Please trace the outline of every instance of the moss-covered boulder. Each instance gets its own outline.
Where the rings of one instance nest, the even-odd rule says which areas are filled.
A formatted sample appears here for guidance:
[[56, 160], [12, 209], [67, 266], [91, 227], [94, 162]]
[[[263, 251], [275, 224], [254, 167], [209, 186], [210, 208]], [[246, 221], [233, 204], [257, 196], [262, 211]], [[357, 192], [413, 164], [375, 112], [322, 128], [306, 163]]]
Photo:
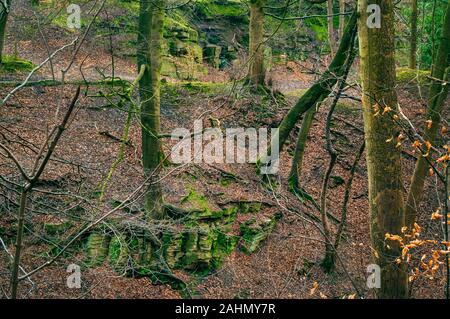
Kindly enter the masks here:
[[402, 83], [414, 83], [425, 84], [430, 81], [429, 77], [430, 75], [430, 71], [424, 70], [416, 70], [405, 67], [400, 67], [402, 68], [397, 68], [396, 73], [396, 78], [397, 82]]
[[211, 44], [207, 44], [203, 49], [204, 61], [210, 65], [215, 68], [219, 68], [220, 64], [220, 60], [221, 52], [222, 48], [219, 46]]
[[107, 257], [109, 253], [109, 246], [111, 241], [111, 237], [104, 234], [98, 232], [94, 232], [88, 237], [87, 248], [87, 263], [92, 266], [96, 266], [102, 264]]
[[240, 246], [241, 250], [248, 254], [250, 254], [256, 251], [262, 241], [264, 241], [270, 234], [274, 228], [277, 220], [279, 216], [274, 216], [257, 220], [253, 219], [246, 222], [240, 225], [240, 232], [242, 240]]
[[[246, 201], [224, 207], [220, 207], [208, 200], [206, 196], [192, 188], [180, 201], [178, 206], [165, 205], [167, 219], [160, 224], [167, 226], [161, 234], [149, 233], [148, 230], [121, 223], [116, 220], [110, 221], [116, 230], [113, 234], [98, 229], [90, 235], [87, 245], [87, 252], [89, 264], [95, 266], [101, 264], [106, 258], [117, 272], [124, 274], [135, 274], [139, 276], [153, 276], [161, 271], [168, 271], [172, 269], [179, 269], [202, 274], [206, 274], [219, 268], [226, 257], [230, 255], [236, 248], [239, 242], [243, 243], [244, 251], [249, 253], [253, 252], [272, 230], [275, 225], [276, 217], [270, 218], [260, 218], [259, 214], [262, 204], [258, 202]], [[252, 220], [241, 225], [239, 235], [236, 218], [239, 213], [252, 214]]]
[[27, 60], [22, 59], [15, 56], [10, 56], [6, 55], [2, 57], [2, 61], [0, 64], [0, 75], [4, 74], [8, 75], [12, 73], [27, 72], [31, 71], [34, 67], [35, 67], [33, 63]]
[[54, 236], [60, 235], [67, 231], [69, 228], [73, 226], [73, 223], [69, 221], [65, 221], [61, 220], [61, 221], [48, 222], [44, 223], [43, 228], [44, 233], [49, 236], [53, 237]]

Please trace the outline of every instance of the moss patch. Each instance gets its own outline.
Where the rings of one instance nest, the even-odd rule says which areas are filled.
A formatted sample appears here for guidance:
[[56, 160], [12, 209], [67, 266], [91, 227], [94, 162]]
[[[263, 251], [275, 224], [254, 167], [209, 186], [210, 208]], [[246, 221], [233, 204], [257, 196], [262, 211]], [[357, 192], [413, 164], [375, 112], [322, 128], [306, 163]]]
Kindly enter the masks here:
[[424, 83], [429, 82], [428, 76], [430, 76], [430, 71], [422, 70], [415, 70], [405, 67], [401, 67], [403, 68], [397, 68], [396, 73], [396, 78], [397, 82], [402, 83], [409, 83], [413, 82], [421, 84], [426, 84]]
[[29, 72], [35, 67], [33, 63], [27, 60], [21, 59], [17, 57], [11, 56], [3, 56], [2, 59], [2, 63], [0, 63], [0, 74], [5, 73], [12, 74], [10, 73], [25, 72]]

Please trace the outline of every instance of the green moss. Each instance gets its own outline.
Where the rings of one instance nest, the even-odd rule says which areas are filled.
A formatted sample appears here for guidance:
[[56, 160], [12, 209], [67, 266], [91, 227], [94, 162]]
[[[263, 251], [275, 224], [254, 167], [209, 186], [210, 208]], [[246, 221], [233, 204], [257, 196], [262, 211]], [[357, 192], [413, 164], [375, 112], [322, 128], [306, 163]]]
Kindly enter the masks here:
[[243, 214], [250, 213], [256, 213], [260, 211], [262, 206], [262, 203], [260, 202], [240, 202], [239, 205], [239, 212]]
[[163, 235], [164, 251], [164, 256], [169, 267], [174, 268], [180, 266], [180, 263], [184, 255], [183, 246], [183, 236], [181, 233], [171, 234], [166, 233]]
[[208, 19], [222, 18], [226, 18], [233, 21], [245, 21], [247, 18], [247, 11], [245, 6], [242, 2], [238, 0], [222, 1], [198, 0], [195, 5], [196, 11]]
[[199, 194], [193, 189], [191, 189], [188, 195], [184, 197], [181, 201], [182, 204], [187, 203], [191, 204], [196, 208], [204, 210], [209, 210], [209, 207], [208, 202], [205, 196], [201, 194]]
[[251, 220], [247, 222], [240, 225], [240, 229], [242, 240], [241, 250], [248, 254], [250, 254], [256, 251], [262, 241], [266, 239], [275, 227], [277, 218], [273, 217], [274, 218], [267, 218], [257, 222]]
[[295, 90], [289, 91], [284, 93], [285, 96], [294, 97], [300, 97], [304, 95], [306, 93], [307, 89], [297, 89]]
[[49, 223], [45, 223], [43, 227], [44, 232], [49, 236], [55, 236], [60, 235], [66, 231], [71, 227], [74, 225], [69, 221], [62, 221], [64, 222]]
[[129, 251], [125, 236], [121, 235], [118, 236], [114, 236], [111, 241], [109, 247], [109, 261], [110, 263], [116, 271], [121, 272], [126, 271], [128, 267], [127, 268], [129, 253]]
[[401, 67], [403, 68], [397, 68], [396, 73], [397, 74], [396, 78], [397, 82], [402, 83], [408, 83], [413, 82], [421, 84], [423, 84], [429, 81], [430, 71], [422, 70], [415, 70], [405, 67]]
[[228, 235], [217, 230], [217, 236], [212, 246], [212, 256], [213, 258], [211, 262], [211, 269], [215, 269], [219, 268], [222, 264], [225, 258], [231, 254], [236, 248], [239, 238], [238, 236]]
[[307, 19], [304, 21], [305, 25], [311, 29], [315, 34], [316, 36], [319, 41], [326, 41], [328, 36], [327, 23], [327, 22], [326, 18], [321, 17], [317, 17], [315, 18]]
[[87, 263], [91, 266], [97, 266], [103, 263], [103, 261], [107, 258], [109, 251], [109, 246], [111, 239], [111, 237], [104, 234], [94, 232], [90, 235], [88, 239], [87, 246]]
[[24, 72], [29, 72], [35, 67], [33, 63], [27, 60], [21, 59], [17, 57], [11, 56], [7, 56], [7, 55], [2, 57], [2, 63], [0, 63], [0, 74], [2, 73], [6, 73], [11, 74], [9, 73]]

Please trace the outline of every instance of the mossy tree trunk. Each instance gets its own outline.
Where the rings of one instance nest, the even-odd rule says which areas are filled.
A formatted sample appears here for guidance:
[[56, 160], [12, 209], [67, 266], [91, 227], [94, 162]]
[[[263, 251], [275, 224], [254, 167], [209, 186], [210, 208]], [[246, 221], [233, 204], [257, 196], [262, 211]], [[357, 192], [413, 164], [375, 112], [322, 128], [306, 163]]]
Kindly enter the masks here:
[[327, 12], [328, 38], [331, 55], [334, 56], [336, 49], [336, 43], [334, 31], [333, 20], [333, 0], [327, 0]]
[[267, 0], [250, 0], [250, 13], [249, 36], [249, 66], [248, 81], [251, 85], [256, 87], [260, 85], [264, 85], [265, 81], [264, 51], [264, 14], [263, 7], [266, 1]]
[[[443, 31], [439, 47], [433, 66], [432, 76], [433, 82], [430, 90], [428, 102], [427, 119], [432, 121], [430, 126], [427, 125], [424, 132], [424, 140], [434, 144], [439, 130], [442, 110], [449, 91], [449, 85], [444, 83], [448, 78], [450, 63], [450, 1], [447, 6], [442, 29]], [[405, 209], [407, 226], [411, 227], [416, 220], [417, 214], [417, 210], [422, 198], [424, 185], [429, 165], [427, 158], [420, 156], [416, 163], [415, 171], [414, 171], [408, 196]]]
[[417, 42], [418, 32], [417, 27], [418, 11], [418, 7], [417, 0], [412, 0], [411, 25], [410, 46], [410, 52], [409, 67], [412, 69], [416, 69], [417, 65], [416, 57], [417, 51]]
[[[279, 134], [275, 137], [277, 140], [272, 139], [271, 144], [278, 143], [280, 150], [281, 150], [289, 135], [296, 124], [300, 116], [323, 101], [331, 92], [338, 79], [343, 76], [345, 69], [345, 63], [352, 49], [351, 46], [352, 32], [356, 27], [357, 15], [356, 12], [350, 17], [338, 49], [333, 59], [326, 72], [324, 72], [320, 79], [310, 87], [294, 106], [289, 111], [285, 116], [279, 126]], [[268, 157], [260, 160], [261, 163], [268, 163]], [[270, 154], [270, 149], [268, 153]]]
[[289, 181], [290, 186], [293, 190], [297, 191], [301, 189], [300, 180], [303, 160], [307, 139], [308, 135], [316, 113], [316, 108], [312, 108], [308, 111], [307, 111], [303, 119], [300, 130], [298, 134], [294, 156], [292, 161], [291, 172], [290, 170]]
[[11, 6], [11, 0], [4, 0], [6, 1], [1, 1], [0, 6], [0, 63], [2, 62], [3, 52], [6, 33], [6, 26], [10, 8]]
[[339, 13], [341, 14], [339, 17], [339, 39], [342, 39], [344, 31], [345, 25], [345, 17], [344, 12], [345, 14], [346, 5], [345, 0], [339, 0]]
[[[369, 189], [370, 229], [375, 262], [381, 269], [381, 287], [377, 292], [378, 298], [408, 298], [408, 277], [405, 263], [395, 263], [401, 254], [401, 250], [397, 242], [385, 243], [385, 233], [401, 234], [401, 229], [405, 224], [405, 218], [401, 172], [401, 149], [396, 147], [396, 143], [386, 143], [391, 138], [399, 135], [399, 130], [392, 117], [397, 111], [397, 97], [394, 89], [396, 76], [395, 69], [395, 37], [393, 0], [359, 0], [358, 9], [360, 15], [359, 26], [360, 70], [363, 92], [362, 98], [364, 122]], [[371, 4], [377, 4], [381, 10], [381, 28], [369, 28], [367, 24], [368, 15], [366, 7]], [[380, 108], [382, 114], [385, 107], [390, 107], [392, 111], [384, 115], [375, 115]]]
[[137, 58], [139, 71], [143, 64], [146, 69], [139, 83], [139, 90], [141, 105], [142, 147], [142, 154], [144, 170], [146, 176], [151, 183], [146, 194], [146, 210], [149, 218], [156, 219], [160, 219], [163, 217], [162, 196], [160, 185], [157, 181], [158, 177], [158, 172], [161, 162], [161, 143], [158, 137], [160, 133], [160, 76], [162, 53], [164, 13], [165, 0], [158, 0], [152, 1], [140, 0], [140, 11], [138, 31], [138, 47]]

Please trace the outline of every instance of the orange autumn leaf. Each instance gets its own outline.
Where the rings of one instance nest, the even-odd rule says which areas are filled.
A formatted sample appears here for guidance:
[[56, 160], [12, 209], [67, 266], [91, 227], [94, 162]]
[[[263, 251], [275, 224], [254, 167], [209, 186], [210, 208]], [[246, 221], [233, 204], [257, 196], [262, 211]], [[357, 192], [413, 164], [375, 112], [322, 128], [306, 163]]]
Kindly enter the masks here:
[[431, 218], [431, 220], [437, 220], [442, 218], [444, 216], [440, 214], [438, 209], [437, 211], [432, 213]]
[[447, 162], [450, 158], [450, 156], [447, 154], [445, 154], [445, 155], [437, 159], [437, 161], [438, 163], [443, 162]]
[[310, 291], [310, 294], [311, 296], [314, 295], [318, 287], [319, 286], [317, 282], [315, 282], [314, 281], [313, 286]]
[[409, 250], [408, 247], [404, 247], [402, 250], [402, 255], [401, 253], [402, 257], [402, 258], [406, 258], [405, 257]]

